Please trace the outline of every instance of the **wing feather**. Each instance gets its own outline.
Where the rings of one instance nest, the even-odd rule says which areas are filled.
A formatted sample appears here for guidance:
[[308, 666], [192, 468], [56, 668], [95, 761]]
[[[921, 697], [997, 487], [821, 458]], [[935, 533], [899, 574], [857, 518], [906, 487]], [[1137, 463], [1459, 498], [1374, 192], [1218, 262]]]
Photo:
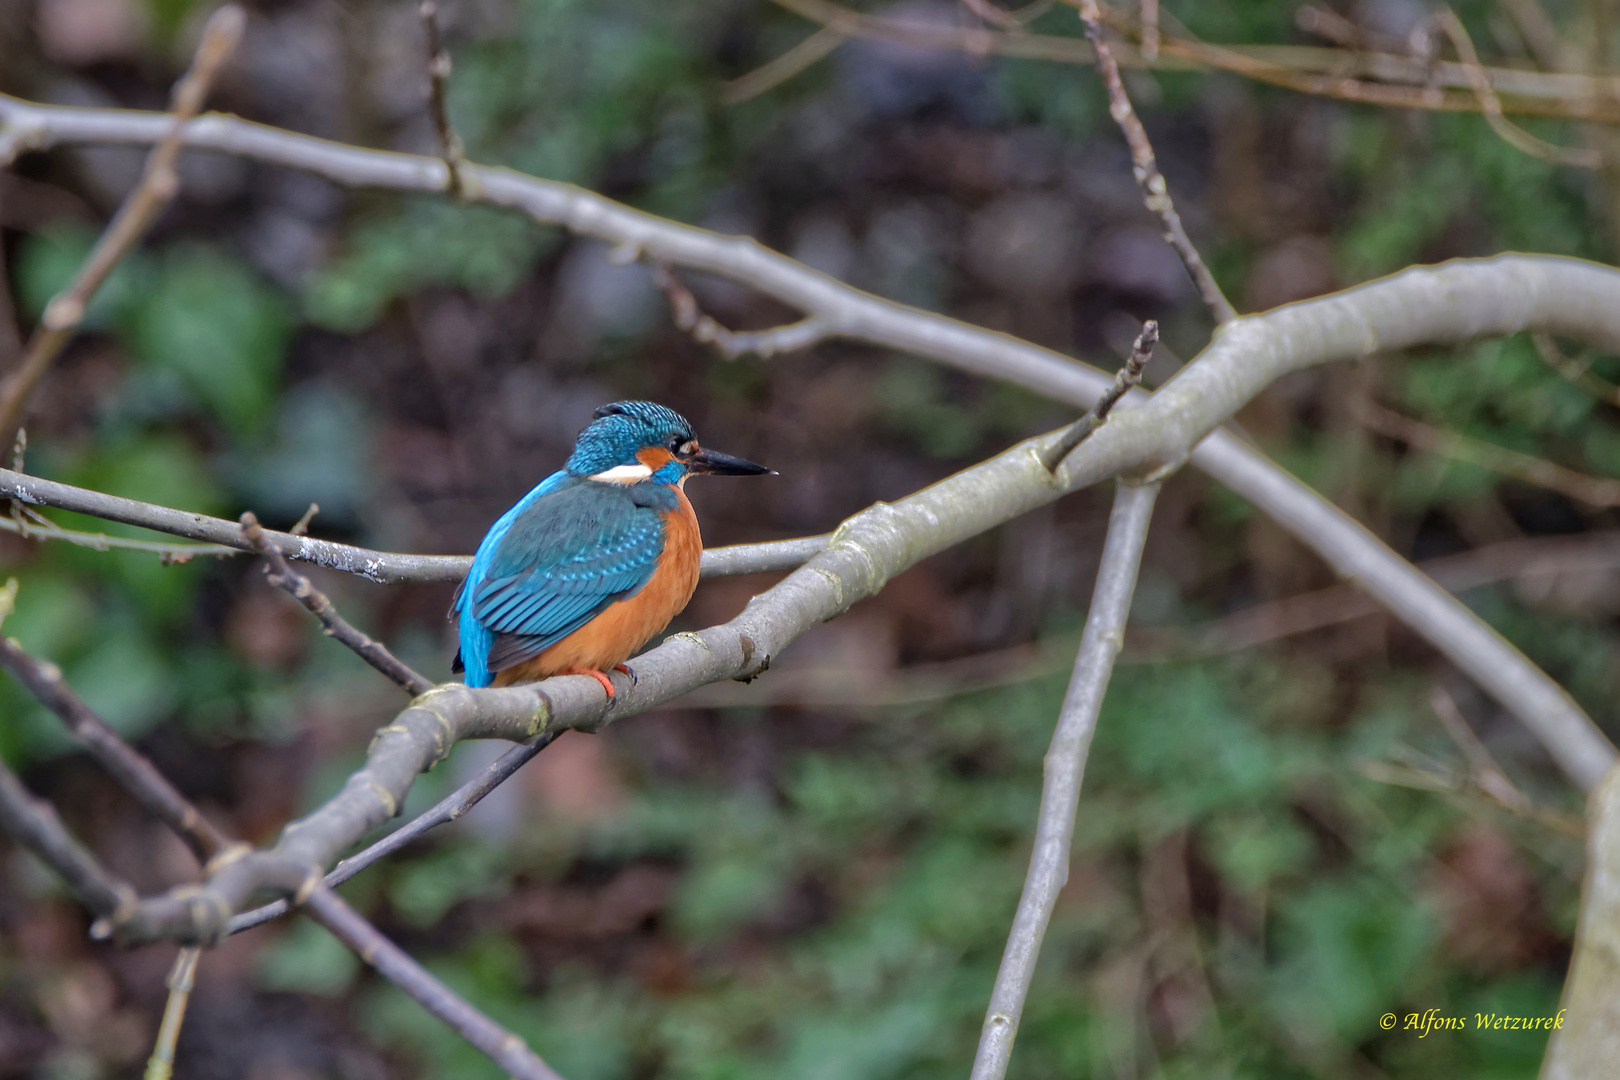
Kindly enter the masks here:
[[522, 506], [497, 534], [494, 529], [475, 561], [475, 571], [458, 597], [484, 631], [493, 636], [486, 666], [491, 673], [521, 663], [568, 636], [613, 603], [635, 594], [650, 581], [664, 547], [664, 524], [658, 511], [623, 489], [601, 484], [565, 483]]

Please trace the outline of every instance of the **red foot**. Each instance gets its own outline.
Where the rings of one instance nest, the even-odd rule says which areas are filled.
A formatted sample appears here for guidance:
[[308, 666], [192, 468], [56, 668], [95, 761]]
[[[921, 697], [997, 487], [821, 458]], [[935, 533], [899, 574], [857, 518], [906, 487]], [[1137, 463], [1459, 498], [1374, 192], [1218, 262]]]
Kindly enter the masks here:
[[608, 676], [602, 671], [595, 669], [572, 668], [560, 673], [570, 675], [584, 675], [592, 677], [601, 684], [605, 691], [607, 698], [611, 701], [615, 696], [615, 690]]
[[634, 670], [626, 664], [622, 663], [615, 666], [614, 670], [618, 671], [625, 674], [630, 678], [632, 686], [637, 685], [638, 679]]

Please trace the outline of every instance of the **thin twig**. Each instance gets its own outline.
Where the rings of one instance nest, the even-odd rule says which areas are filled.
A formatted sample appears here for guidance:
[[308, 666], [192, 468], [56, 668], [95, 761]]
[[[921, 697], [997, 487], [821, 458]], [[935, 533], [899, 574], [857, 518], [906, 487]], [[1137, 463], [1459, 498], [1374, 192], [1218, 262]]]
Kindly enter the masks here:
[[794, 47], [723, 86], [718, 97], [723, 105], [737, 105], [765, 93], [809, 68], [832, 52], [849, 39], [849, 35], [830, 27], [822, 26]]
[[[194, 556], [255, 551], [241, 533], [239, 523], [77, 487], [0, 468], [0, 496], [33, 506], [49, 506], [203, 542], [232, 551], [164, 545], [137, 547], [145, 542], [107, 538], [107, 546], [154, 550], [168, 561], [183, 562]], [[361, 576], [380, 585], [413, 582], [459, 582], [467, 575], [471, 556], [439, 556], [384, 552], [267, 529], [265, 534], [287, 558]], [[705, 549], [700, 570], [703, 578], [793, 570], [826, 546], [826, 535], [763, 543]], [[94, 547], [99, 536], [30, 529], [29, 535], [37, 539], [61, 539]]]
[[1501, 102], [1485, 73], [1466, 29], [1453, 10], [1446, 6], [1432, 19], [1451, 41], [1469, 77], [1471, 88], [1480, 100], [1480, 110], [1494, 132], [1508, 144], [1526, 154], [1561, 165], [1596, 170], [1603, 165], [1601, 154], [1597, 150], [1562, 147], [1548, 142], [1526, 131], [1505, 118]]
[[[1293, 45], [1218, 45], [1161, 33], [1158, 61], [1148, 64], [1137, 49], [1126, 46], [1118, 49], [1122, 65], [1167, 70], [1220, 70], [1301, 93], [1384, 107], [1478, 113], [1481, 107], [1464, 66], [1449, 60], [1426, 66], [1409, 55]], [[1024, 33], [1015, 34], [858, 12], [827, 0], [773, 0], [803, 17], [847, 36], [923, 48], [1080, 64], [1093, 63], [1095, 55], [1087, 43], [1070, 37]], [[1484, 68], [1484, 72], [1507, 113], [1561, 117], [1610, 124], [1620, 123], [1620, 81], [1611, 76], [1526, 71], [1514, 68]], [[1125, 22], [1104, 9], [1104, 19], [1111, 24]]]
[[170, 1080], [173, 1074], [176, 1045], [192, 991], [195, 985], [195, 973], [201, 952], [199, 947], [183, 946], [179, 950], [166, 982], [169, 992], [153, 1051], [149, 1058], [143, 1080]]
[[1130, 102], [1117, 65], [1105, 41], [1095, 0], [1080, 0], [1080, 14], [1096, 55], [1098, 71], [1105, 85], [1110, 103], [1110, 114], [1120, 128], [1130, 148], [1134, 175], [1143, 192], [1145, 205], [1160, 219], [1166, 240], [1178, 254], [1201, 297], [1218, 323], [1225, 323], [1237, 317], [1237, 313], [1220, 289], [1186, 232], [1176, 211], [1165, 180], [1159, 171], [1150, 141]]
[[171, 543], [141, 540], [104, 534], [63, 529], [36, 512], [14, 500], [9, 501], [15, 513], [0, 519], [0, 531], [9, 532], [30, 540], [51, 540], [64, 542], [98, 551], [119, 550], [134, 550], [158, 555], [165, 565], [184, 565], [199, 556], [233, 556], [243, 553], [235, 549], [213, 544]]
[[1620, 386], [1594, 375], [1590, 370], [1592, 358], [1582, 359], [1567, 357], [1548, 334], [1536, 332], [1529, 335], [1539, 357], [1567, 381], [1606, 404], [1615, 407], [1620, 407]]
[[560, 1076], [535, 1055], [521, 1038], [501, 1027], [427, 971], [323, 883], [312, 890], [303, 905], [308, 913], [367, 963], [500, 1066], [506, 1074], [519, 1080], [561, 1080]]
[[1495, 473], [1554, 491], [1596, 508], [1620, 506], [1620, 480], [1592, 477], [1549, 461], [1428, 425], [1378, 405], [1364, 398], [1352, 399], [1351, 413], [1354, 419], [1369, 430], [1427, 452], [1471, 464]]
[[[1343, 48], [1353, 50], [1362, 50], [1373, 46], [1372, 37], [1388, 37], [1371, 34], [1359, 24], [1327, 8], [1303, 5], [1295, 13], [1294, 24], [1303, 33], [1315, 35]], [[1385, 48], [1401, 49], [1404, 45], [1397, 39], [1385, 41]]]
[[1511, 781], [1470, 726], [1450, 693], [1443, 686], [1436, 684], [1431, 692], [1430, 705], [1451, 739], [1463, 754], [1475, 782], [1480, 789], [1504, 807], [1523, 815], [1531, 806], [1530, 800]]
[[1022, 24], [1013, 13], [997, 7], [992, 0], [962, 0], [963, 4], [981, 19], [1004, 30], [1017, 31], [1022, 30]]
[[150, 152], [140, 180], [114, 216], [68, 288], [51, 299], [27, 347], [22, 364], [0, 389], [0, 447], [10, 447], [21, 425], [29, 397], [82, 320], [91, 299], [122, 257], [134, 246], [177, 193], [179, 185], [175, 164], [182, 146], [185, 124], [198, 114], [216, 76], [239, 42], [247, 20], [241, 8], [228, 3], [209, 17], [191, 67], [174, 88], [169, 130]]
[[675, 325], [700, 342], [711, 344], [728, 360], [751, 354], [767, 359], [776, 354], [804, 349], [828, 336], [830, 329], [822, 318], [811, 316], [793, 323], [762, 331], [732, 331], [702, 311], [695, 297], [666, 264], [656, 262], [652, 268], [653, 278], [667, 298]]
[[[324, 878], [325, 885], [334, 888], [434, 828], [458, 819], [554, 741], [558, 732], [545, 732], [533, 742], [512, 747], [476, 777], [420, 815], [360, 852], [339, 862]], [[280, 899], [233, 917], [227, 927], [226, 934], [234, 934], [280, 917], [292, 909], [288, 900]]]
[[233, 841], [206, 819], [145, 757], [133, 749], [68, 687], [58, 665], [35, 658], [23, 650], [13, 638], [0, 639], [0, 664], [65, 723], [69, 731], [128, 793], [181, 838], [203, 864], [233, 849]]
[[1537, 64], [1546, 71], [1556, 71], [1562, 66], [1565, 49], [1551, 18], [1537, 0], [1499, 0], [1518, 35]]
[[131, 886], [102, 867], [94, 855], [69, 832], [55, 809], [49, 802], [32, 795], [4, 762], [0, 759], [0, 826], [19, 844], [31, 852], [60, 876], [80, 901], [98, 918], [92, 934], [104, 938], [114, 921], [124, 917], [138, 905], [138, 896]]
[[305, 512], [294, 525], [287, 530], [289, 534], [295, 536], [308, 536], [308, 529], [314, 518], [320, 511], [319, 503], [311, 502]]
[[[1411, 760], [1366, 760], [1354, 766], [1359, 775], [1372, 782], [1432, 792], [1467, 801], [1480, 807], [1505, 811], [1553, 834], [1580, 839], [1588, 834], [1585, 823], [1580, 816], [1533, 803], [1520, 806], [1507, 804], [1481, 788], [1476, 777], [1464, 771], [1429, 762], [1415, 763]], [[1400, 757], [1415, 757], [1409, 754]]]
[[[1340, 584], [1240, 609], [1220, 618], [1182, 629], [1140, 631], [1129, 636], [1130, 651], [1121, 663], [1160, 663], [1231, 654], [1284, 638], [1303, 634], [1387, 612], [1376, 600], [1351, 585]], [[1542, 537], [1513, 540], [1415, 564], [1417, 570], [1455, 595], [1500, 581], [1553, 582], [1561, 575], [1609, 574], [1620, 568], [1620, 534], [1610, 531], [1563, 537]]]
[[446, 98], [447, 82], [452, 70], [451, 59], [443, 44], [437, 20], [437, 0], [421, 0], [419, 11], [425, 31], [427, 50], [427, 69], [429, 77], [429, 108], [438, 138], [446, 175], [445, 191], [453, 198], [461, 198], [465, 191], [463, 172], [464, 148], [449, 119]]
[[1140, 384], [1146, 365], [1150, 362], [1158, 337], [1157, 321], [1147, 320], [1134, 342], [1131, 355], [1116, 374], [1114, 383], [1082, 418], [1066, 429], [1042, 452], [1041, 459], [1048, 472], [1054, 473], [1068, 455], [1105, 422], [1114, 405], [1132, 389]]
[[971, 1075], [973, 1080], [999, 1080], [1004, 1077], [1047, 924], [1068, 874], [1070, 850], [1082, 777], [1099, 710], [1121, 645], [1152, 512], [1161, 485], [1118, 484], [1094, 594], [1073, 673], [1044, 764], [1043, 788], [1034, 844], [1027, 877], [994, 986]]
[[340, 616], [328, 598], [305, 577], [292, 569], [280, 550], [268, 537], [251, 512], [243, 512], [240, 522], [243, 537], [266, 561], [266, 577], [271, 584], [285, 591], [300, 603], [320, 621], [326, 634], [353, 651], [374, 668], [414, 695], [425, 693], [437, 685], [396, 657], [383, 645], [357, 629]]

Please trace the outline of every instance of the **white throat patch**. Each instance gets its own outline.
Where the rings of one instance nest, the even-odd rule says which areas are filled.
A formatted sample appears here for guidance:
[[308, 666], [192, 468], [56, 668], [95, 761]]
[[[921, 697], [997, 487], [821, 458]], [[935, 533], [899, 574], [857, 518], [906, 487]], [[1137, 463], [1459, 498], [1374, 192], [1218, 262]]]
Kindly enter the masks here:
[[589, 477], [593, 481], [629, 485], [645, 480], [651, 476], [653, 470], [644, 464], [633, 464], [619, 465]]

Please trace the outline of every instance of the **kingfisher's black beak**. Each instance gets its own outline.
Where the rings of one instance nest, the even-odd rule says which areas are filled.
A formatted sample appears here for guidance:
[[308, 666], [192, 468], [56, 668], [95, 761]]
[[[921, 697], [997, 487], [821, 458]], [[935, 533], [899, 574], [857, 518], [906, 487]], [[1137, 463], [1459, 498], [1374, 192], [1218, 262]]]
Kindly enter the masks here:
[[765, 475], [777, 475], [776, 471], [744, 459], [715, 451], [701, 448], [683, 460], [688, 471], [695, 474], [727, 475], [734, 476]]

